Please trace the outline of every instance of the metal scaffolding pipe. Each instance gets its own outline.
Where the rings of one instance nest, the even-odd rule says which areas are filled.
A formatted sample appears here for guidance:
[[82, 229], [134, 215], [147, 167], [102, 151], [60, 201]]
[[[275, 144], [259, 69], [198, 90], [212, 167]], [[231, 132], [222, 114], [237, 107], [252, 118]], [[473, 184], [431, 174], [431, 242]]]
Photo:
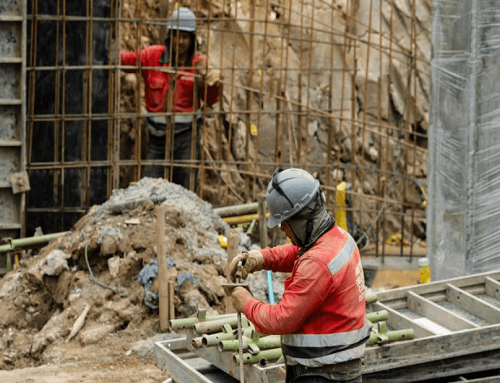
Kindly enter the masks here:
[[258, 203], [249, 203], [245, 204], [223, 207], [213, 209], [215, 213], [222, 217], [230, 217], [234, 216], [250, 214], [258, 212]]
[[[276, 348], [281, 346], [281, 337], [278, 335], [271, 335], [262, 337], [256, 340], [246, 337], [243, 338], [243, 343], [244, 349], [248, 349], [251, 345], [255, 345], [260, 349], [269, 349]], [[218, 351], [225, 351], [238, 350], [239, 346], [239, 342], [235, 338], [230, 340], [221, 340], [218, 345]]]
[[[189, 328], [195, 326], [199, 321], [199, 317], [190, 317], [192, 318], [187, 318], [173, 319], [169, 321], [171, 331], [172, 330], [177, 330]], [[212, 321], [221, 320], [225, 318], [232, 318], [230, 317], [236, 318], [236, 314], [224, 314], [226, 315], [208, 316], [205, 319], [205, 321]]]
[[[276, 348], [274, 349], [264, 350], [255, 355], [248, 353], [243, 353], [243, 360], [244, 364], [249, 364], [258, 363], [262, 365], [265, 365], [269, 359], [273, 360], [278, 359], [283, 355], [281, 348]], [[235, 354], [233, 357], [237, 366], [239, 363], [239, 355]]]
[[[217, 346], [220, 341], [233, 340], [237, 339], [237, 335], [236, 332], [218, 332], [220, 333], [211, 334], [202, 336], [202, 344], [204, 347]], [[248, 327], [243, 330], [243, 336], [250, 337], [253, 330], [254, 329], [250, 327]]]
[[[255, 214], [243, 215], [239, 216], [227, 217], [223, 218], [224, 221], [230, 225], [233, 225], [247, 223], [251, 222], [255, 220], [259, 220], [259, 214]], [[270, 212], [266, 212], [266, 217], [270, 216]]]
[[405, 329], [401, 330], [389, 331], [384, 333], [372, 331], [366, 345], [380, 344], [404, 340], [409, 340], [414, 339], [414, 329]]
[[0, 246], [0, 252], [6, 252], [16, 250], [20, 248], [30, 248], [45, 244], [56, 238], [66, 235], [70, 231], [65, 231], [67, 232], [62, 232], [30, 237], [18, 239], [4, 239], [10, 243]]
[[[230, 317], [212, 321], [200, 322], [194, 325], [194, 330], [195, 328], [196, 333], [200, 334], [220, 332], [225, 325], [229, 325], [233, 327], [237, 326], [237, 319], [236, 314], [234, 317]], [[244, 315], [242, 315], [243, 327], [249, 327], [250, 325], [248, 321]]]
[[382, 310], [374, 312], [370, 313], [367, 313], [367, 319], [371, 322], [373, 323], [374, 322], [386, 321], [388, 318], [388, 311], [386, 310]]

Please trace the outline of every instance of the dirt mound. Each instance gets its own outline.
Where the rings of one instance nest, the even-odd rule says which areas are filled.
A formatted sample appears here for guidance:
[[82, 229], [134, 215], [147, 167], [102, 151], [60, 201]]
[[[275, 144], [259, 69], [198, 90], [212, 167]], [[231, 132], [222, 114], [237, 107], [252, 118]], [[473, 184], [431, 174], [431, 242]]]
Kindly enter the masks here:
[[[137, 331], [144, 338], [158, 333], [156, 242], [156, 207], [159, 203], [166, 205], [165, 234], [168, 278], [176, 283], [175, 307], [177, 317], [188, 317], [201, 308], [212, 314], [224, 313], [224, 292], [220, 285], [225, 282], [226, 251], [219, 245], [218, 234], [226, 235], [230, 227], [213, 210], [211, 205], [201, 200], [193, 193], [179, 186], [160, 179], [143, 178], [139, 183], [126, 189], [115, 190], [106, 204], [93, 207], [66, 235], [54, 240], [35, 256], [22, 261], [20, 269], [8, 273], [0, 282], [0, 305], [2, 312], [0, 319], [0, 353], [4, 354], [0, 361], [0, 369], [11, 369], [48, 363], [50, 352], [46, 352], [49, 345], [76, 341], [82, 346], [96, 344], [112, 333]], [[69, 332], [88, 305], [83, 328], [75, 334]], [[249, 237], [241, 233], [240, 252], [250, 245]]]

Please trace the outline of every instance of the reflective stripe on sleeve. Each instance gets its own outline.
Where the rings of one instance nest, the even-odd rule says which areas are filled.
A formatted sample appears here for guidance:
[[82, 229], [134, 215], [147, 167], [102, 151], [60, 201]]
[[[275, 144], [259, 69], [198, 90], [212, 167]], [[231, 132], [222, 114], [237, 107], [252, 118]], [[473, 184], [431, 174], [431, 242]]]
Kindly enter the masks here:
[[332, 275], [334, 275], [346, 264], [347, 264], [353, 254], [354, 250], [356, 246], [356, 243], [352, 237], [352, 236], [348, 235], [348, 241], [337, 256], [327, 265]]

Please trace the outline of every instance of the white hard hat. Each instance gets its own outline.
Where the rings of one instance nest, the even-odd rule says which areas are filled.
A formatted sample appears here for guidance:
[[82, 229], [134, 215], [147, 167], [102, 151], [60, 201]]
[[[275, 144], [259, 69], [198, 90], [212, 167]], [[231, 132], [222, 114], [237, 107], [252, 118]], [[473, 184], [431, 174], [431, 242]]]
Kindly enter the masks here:
[[190, 9], [186, 7], [181, 7], [173, 12], [172, 15], [167, 22], [167, 28], [172, 29], [190, 32], [196, 32], [196, 17], [194, 13]]

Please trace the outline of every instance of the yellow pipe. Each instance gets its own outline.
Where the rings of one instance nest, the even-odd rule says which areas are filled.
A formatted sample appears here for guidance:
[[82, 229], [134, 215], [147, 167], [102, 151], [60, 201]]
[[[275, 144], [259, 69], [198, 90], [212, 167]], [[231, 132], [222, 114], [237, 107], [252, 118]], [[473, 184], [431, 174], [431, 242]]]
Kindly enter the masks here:
[[335, 218], [337, 225], [347, 231], [348, 231], [347, 225], [346, 206], [346, 182], [342, 181], [336, 188], [336, 201]]

